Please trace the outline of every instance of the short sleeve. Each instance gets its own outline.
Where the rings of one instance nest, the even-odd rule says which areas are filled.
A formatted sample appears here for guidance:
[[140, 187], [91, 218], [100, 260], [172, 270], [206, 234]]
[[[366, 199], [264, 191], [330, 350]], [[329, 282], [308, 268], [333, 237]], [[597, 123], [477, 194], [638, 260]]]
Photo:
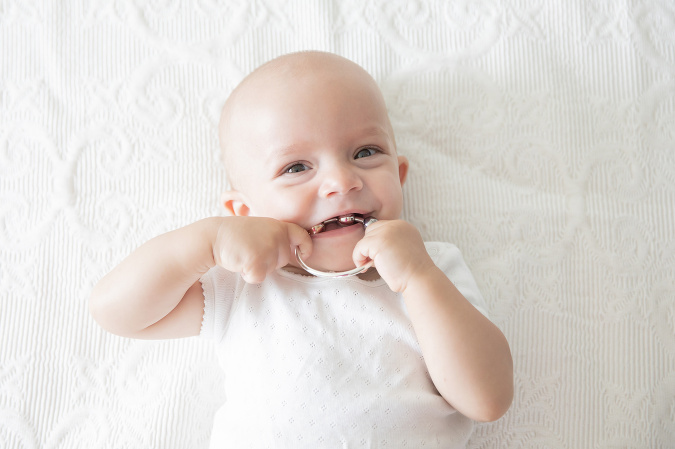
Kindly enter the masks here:
[[465, 298], [479, 311], [485, 316], [489, 318], [484, 298], [480, 292], [473, 276], [465, 262], [459, 249], [454, 245], [444, 242], [425, 242], [426, 249], [434, 262], [446, 275]]
[[200, 278], [204, 295], [204, 312], [200, 334], [200, 337], [216, 341], [220, 341], [225, 334], [235, 296], [239, 275], [228, 271], [218, 266], [212, 268]]

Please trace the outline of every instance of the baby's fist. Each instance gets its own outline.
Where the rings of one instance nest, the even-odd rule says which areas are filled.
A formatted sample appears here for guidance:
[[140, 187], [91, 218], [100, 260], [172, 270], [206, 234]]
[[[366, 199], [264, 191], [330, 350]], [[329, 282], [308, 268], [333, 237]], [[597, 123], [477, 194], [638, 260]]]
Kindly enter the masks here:
[[221, 266], [229, 271], [241, 273], [243, 279], [250, 283], [261, 283], [268, 274], [288, 264], [294, 256], [295, 248], [299, 247], [301, 254], [306, 255], [311, 254], [312, 246], [311, 239], [305, 230], [296, 224], [283, 222], [271, 218], [239, 216], [235, 217], [225, 217], [220, 225], [213, 248], [214, 259], [217, 265]]
[[403, 292], [412, 277], [424, 272], [434, 264], [427, 252], [422, 238], [417, 228], [408, 222], [401, 220], [380, 220], [368, 226], [364, 237], [355, 247], [353, 254], [353, 259], [357, 266], [361, 266], [372, 260], [378, 272], [392, 290], [398, 292]]

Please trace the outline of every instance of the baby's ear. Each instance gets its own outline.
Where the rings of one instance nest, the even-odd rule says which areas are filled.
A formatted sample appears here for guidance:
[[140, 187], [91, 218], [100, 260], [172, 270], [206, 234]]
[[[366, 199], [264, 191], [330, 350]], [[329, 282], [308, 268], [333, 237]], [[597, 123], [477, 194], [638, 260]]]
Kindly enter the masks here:
[[407, 178], [408, 171], [409, 167], [409, 163], [408, 159], [404, 156], [398, 156], [398, 160], [399, 168], [398, 166], [399, 176], [401, 186], [404, 184]]
[[250, 210], [246, 203], [247, 202], [244, 196], [239, 192], [235, 190], [230, 190], [222, 193], [221, 198], [221, 202], [229, 213], [234, 216], [249, 216]]

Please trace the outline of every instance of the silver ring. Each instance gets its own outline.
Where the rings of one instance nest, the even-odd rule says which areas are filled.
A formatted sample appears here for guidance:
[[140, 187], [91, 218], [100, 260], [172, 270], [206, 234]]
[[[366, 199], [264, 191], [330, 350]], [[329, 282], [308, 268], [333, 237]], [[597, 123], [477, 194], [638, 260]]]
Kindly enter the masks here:
[[[364, 272], [372, 266], [372, 261], [360, 267], [345, 271], [337, 272], [328, 272], [315, 269], [308, 266], [301, 258], [298, 247], [296, 247], [295, 252], [296, 257], [302, 268], [314, 276], [326, 278], [337, 278], [348, 277], [360, 274]], [[363, 221], [364, 228], [377, 221], [375, 218], [369, 218]]]
[[299, 248], [296, 247], [295, 254], [298, 261], [304, 270], [313, 275], [318, 277], [329, 278], [338, 278], [354, 276], [364, 272], [372, 266], [372, 261], [360, 267], [355, 268], [350, 270], [338, 272], [328, 272], [315, 269], [308, 266], [302, 259], [299, 252]]

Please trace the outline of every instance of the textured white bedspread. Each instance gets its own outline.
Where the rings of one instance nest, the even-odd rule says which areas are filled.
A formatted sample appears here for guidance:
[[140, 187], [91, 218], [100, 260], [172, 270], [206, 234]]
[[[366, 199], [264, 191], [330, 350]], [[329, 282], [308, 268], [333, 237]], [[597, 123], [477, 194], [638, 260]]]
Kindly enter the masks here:
[[0, 448], [206, 448], [213, 412], [225, 398], [212, 346], [196, 339], [162, 342], [131, 341], [104, 333], [87, 312], [88, 295], [95, 282], [138, 245], [157, 234], [224, 211], [217, 204], [227, 179], [218, 163], [217, 123], [220, 106], [239, 80], [259, 64], [282, 53], [305, 49], [331, 50], [357, 61], [376, 77], [386, 96], [401, 152], [411, 159], [404, 217], [419, 226], [426, 240], [448, 240], [460, 247], [485, 296], [493, 318], [509, 339], [514, 357], [516, 389], [512, 409], [497, 423], [477, 425], [470, 448], [675, 448], [675, 3], [669, 0], [527, 0], [431, 1], [173, 0], [50, 1], [0, 0]]

